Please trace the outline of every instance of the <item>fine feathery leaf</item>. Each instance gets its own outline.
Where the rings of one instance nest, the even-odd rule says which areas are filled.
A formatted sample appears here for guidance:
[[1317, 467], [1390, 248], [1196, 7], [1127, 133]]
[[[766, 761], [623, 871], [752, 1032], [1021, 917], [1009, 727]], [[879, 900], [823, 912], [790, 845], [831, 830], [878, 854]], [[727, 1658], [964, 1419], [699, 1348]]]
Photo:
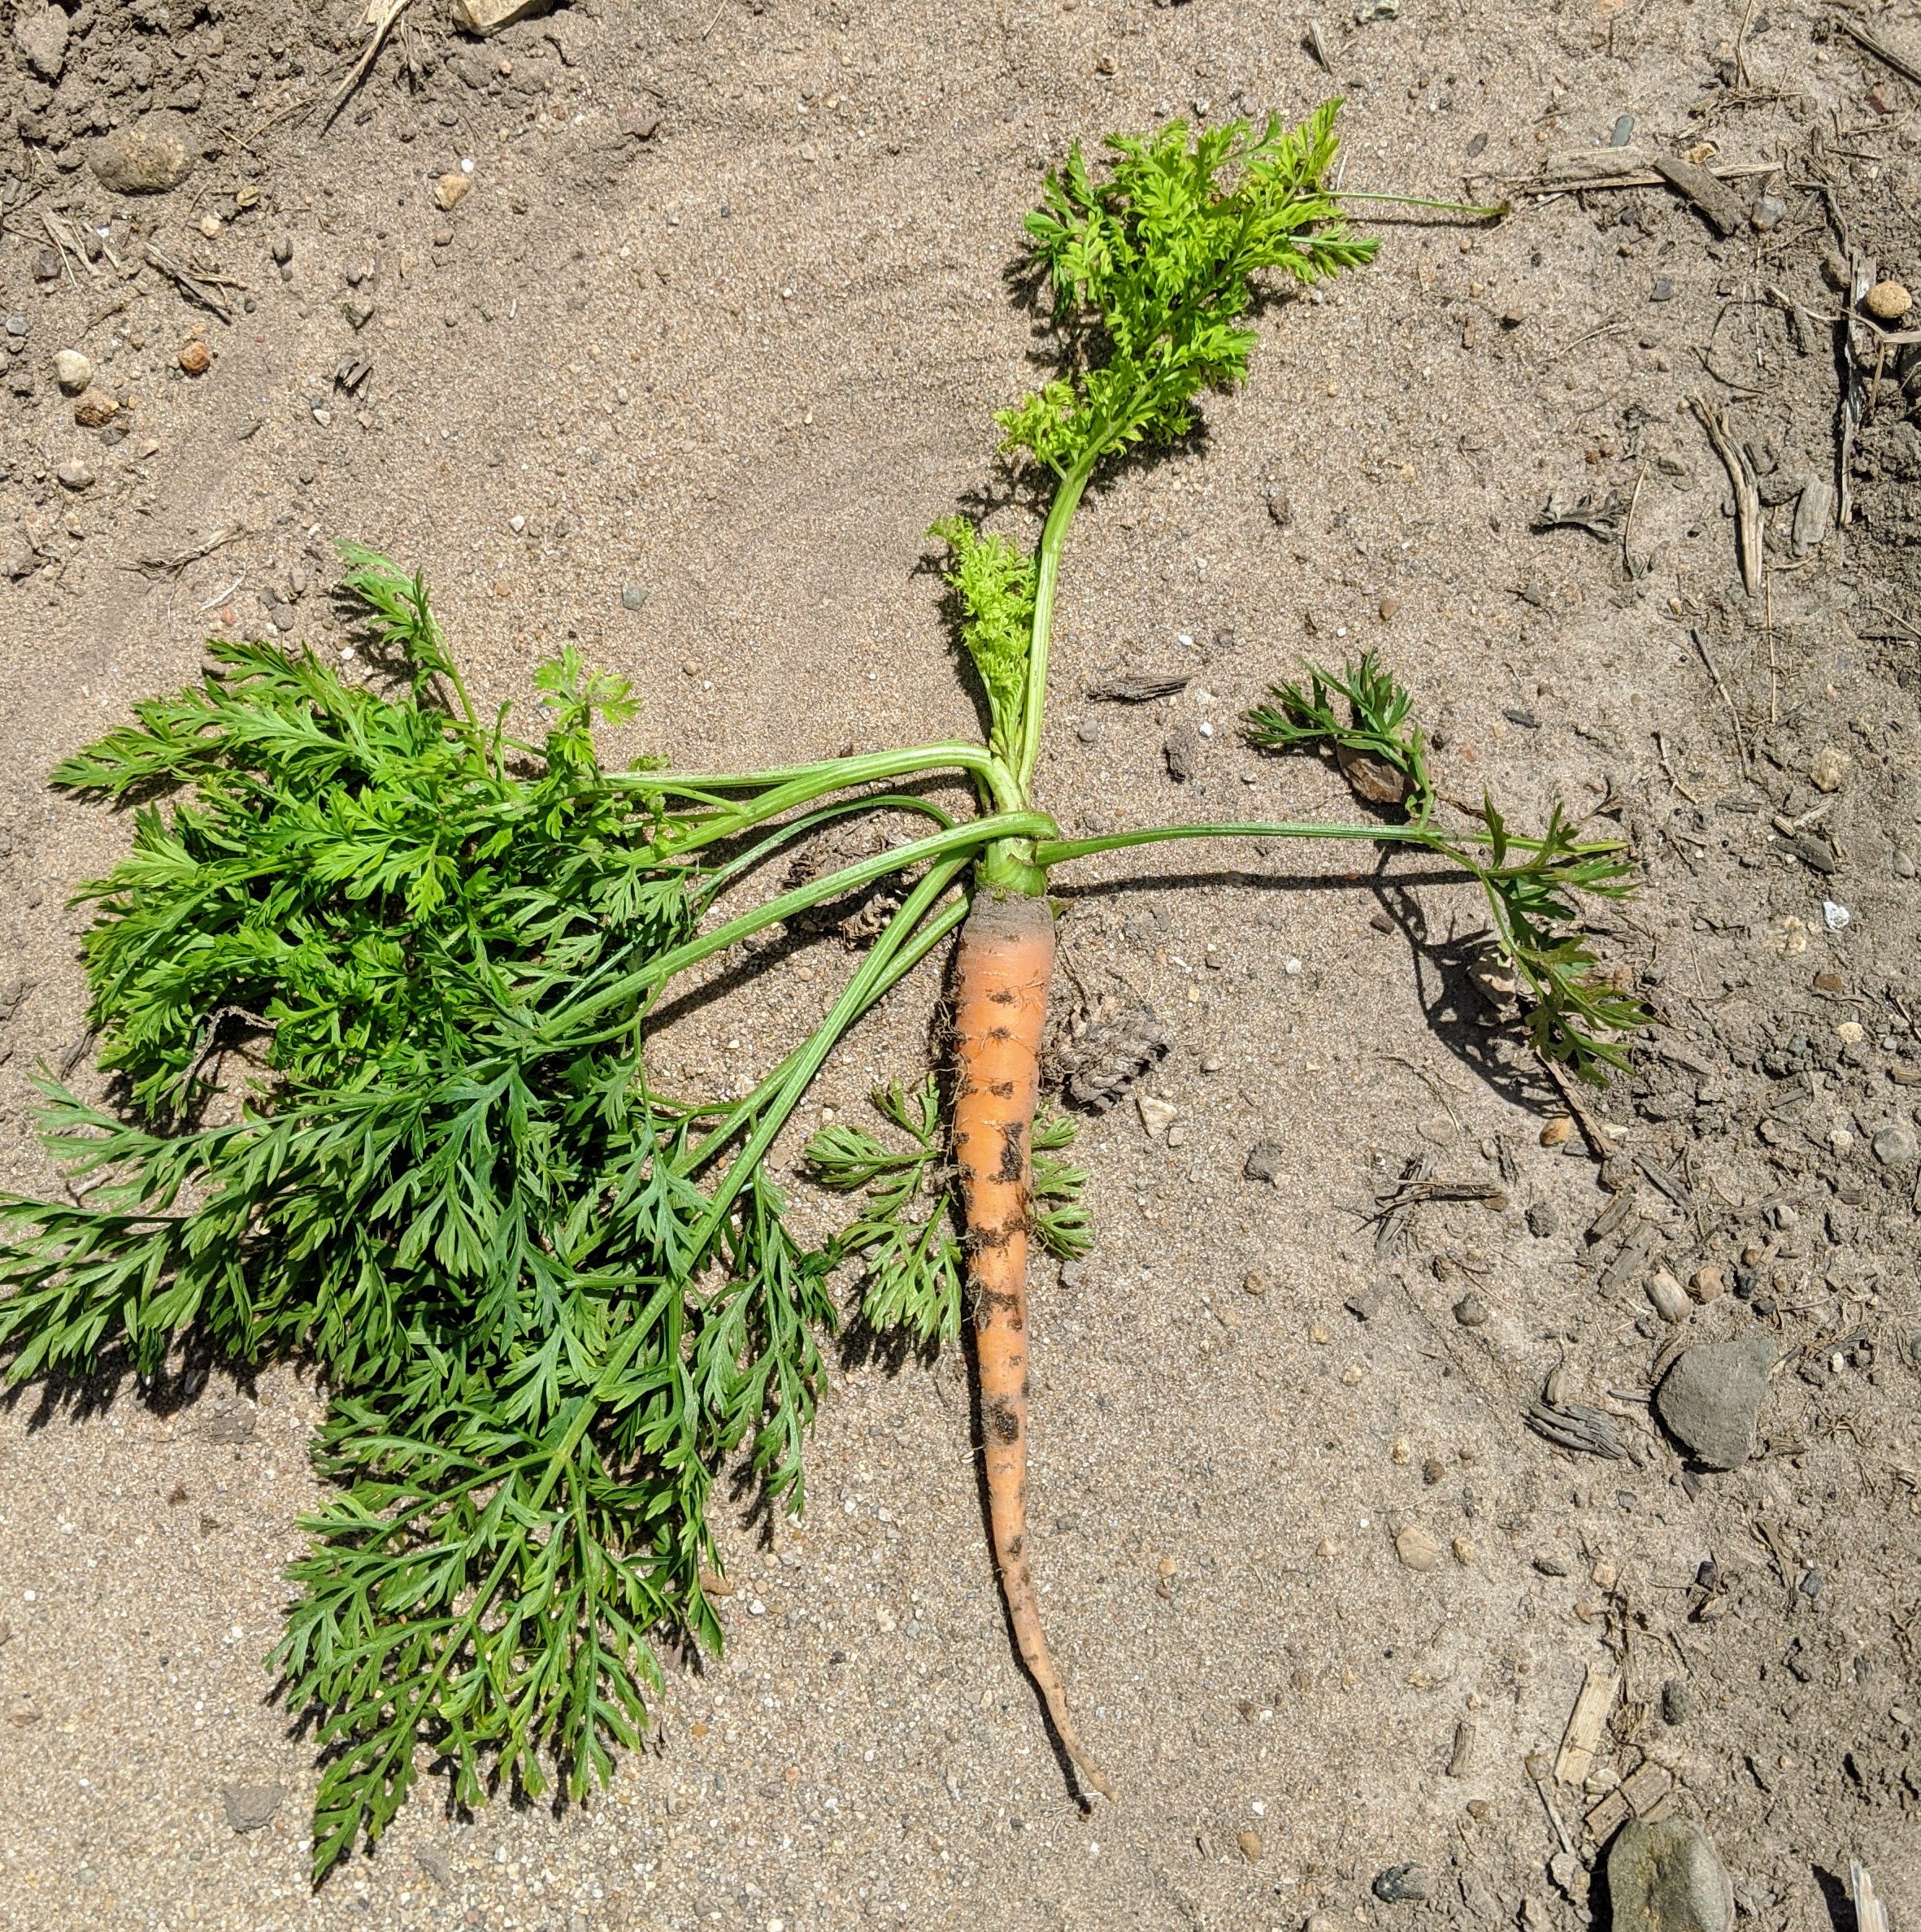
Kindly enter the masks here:
[[968, 520], [956, 516], [936, 523], [928, 533], [947, 545], [951, 559], [945, 577], [961, 605], [961, 637], [986, 690], [990, 713], [990, 747], [998, 756], [1010, 757], [1017, 736], [1026, 685], [1031, 631], [1037, 602], [1037, 567], [1034, 560], [997, 533], [980, 534]]
[[1258, 748], [1331, 752], [1366, 797], [1401, 801], [1415, 844], [1454, 860], [1472, 875], [1486, 895], [1497, 941], [1519, 981], [1529, 1036], [1537, 1052], [1593, 1085], [1605, 1084], [1607, 1071], [1628, 1064], [1619, 1038], [1649, 1021], [1647, 1008], [1606, 977], [1580, 925], [1580, 897], [1622, 898], [1633, 890], [1632, 867], [1619, 838], [1583, 839], [1558, 804], [1540, 838], [1517, 836], [1489, 794], [1475, 807], [1454, 806], [1464, 824], [1457, 828], [1441, 823], [1423, 732], [1410, 719], [1412, 698], [1371, 651], [1339, 672], [1310, 666], [1306, 683], [1284, 682], [1246, 717], [1249, 742]]
[[1270, 271], [1306, 285], [1371, 259], [1376, 243], [1353, 236], [1323, 183], [1336, 155], [1336, 100], [1291, 130], [1273, 115], [1258, 130], [1242, 120], [1195, 132], [1177, 120], [1149, 136], [1109, 136], [1112, 168], [1098, 180], [1077, 144], [1063, 167], [1048, 175], [1044, 205], [1026, 218], [1034, 263], [1052, 293], [1055, 324], [1069, 346], [1072, 370], [997, 417], [1007, 450], [1023, 449], [1061, 472], [1145, 442], [1167, 442], [1192, 428], [1193, 400], [1205, 389], [1231, 387], [1243, 376], [1255, 336], [1243, 321], [1256, 300], [1255, 277]]

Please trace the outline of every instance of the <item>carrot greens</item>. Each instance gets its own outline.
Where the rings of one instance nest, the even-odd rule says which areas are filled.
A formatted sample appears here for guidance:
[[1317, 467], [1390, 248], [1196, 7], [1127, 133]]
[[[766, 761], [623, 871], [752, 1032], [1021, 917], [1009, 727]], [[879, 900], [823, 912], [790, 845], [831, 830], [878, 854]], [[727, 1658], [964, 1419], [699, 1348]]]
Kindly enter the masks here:
[[[1640, 1010], [1598, 977], [1578, 903], [1631, 888], [1619, 841], [1584, 838], [1557, 812], [1538, 838], [1440, 796], [1407, 693], [1375, 659], [1278, 687], [1247, 725], [1257, 748], [1330, 753], [1378, 813], [1354, 822], [1164, 826], [1069, 839], [1037, 798], [1054, 605], [1075, 512], [1090, 481], [1191, 430], [1202, 396], [1244, 378], [1263, 302], [1369, 260], [1325, 184], [1336, 152], [1332, 102], [1307, 120], [1110, 137], [1104, 163], [1074, 151], [1028, 221], [1029, 270], [1050, 303], [1061, 372], [997, 419], [1039, 524], [1037, 547], [952, 516], [934, 525], [984, 699], [984, 737], [745, 773], [605, 769], [594, 731], [635, 715], [629, 687], [567, 651], [534, 673], [537, 721], [476, 713], [419, 577], [348, 546], [345, 585], [364, 611], [371, 670], [363, 680], [263, 642], [214, 642], [204, 677], [61, 764], [53, 784], [131, 808], [129, 854], [82, 895], [96, 908], [84, 956], [106, 1097], [87, 1101], [45, 1076], [42, 1133], [71, 1198], [0, 1200], [13, 1238], [0, 1258], [0, 1343], [13, 1377], [162, 1370], [186, 1336], [237, 1363], [297, 1356], [319, 1365], [330, 1405], [315, 1454], [334, 1487], [289, 1575], [300, 1589], [272, 1660], [289, 1708], [311, 1717], [323, 1765], [312, 1847], [315, 1878], [386, 1827], [424, 1770], [440, 1769], [463, 1806], [500, 1786], [585, 1795], [648, 1725], [663, 1639], [720, 1647], [709, 1510], [717, 1473], [742, 1462], [775, 1502], [802, 1507], [803, 1455], [845, 1268], [866, 1321], [938, 1347], [974, 1321], [997, 1562], [1021, 1652], [1082, 1774], [1111, 1789], [1080, 1746], [1040, 1626], [1024, 1542], [1026, 1242], [1069, 1257], [1092, 1242], [1067, 1118], [1035, 1113], [1038, 1044], [1054, 943], [1045, 890], [1057, 868], [1138, 844], [1191, 837], [1335, 839], [1441, 855], [1480, 883], [1541, 1054], [1599, 1079]], [[658, 1072], [650, 1042], [687, 977], [774, 927], [886, 881], [893, 895], [824, 1017], [744, 1091], [689, 1092]], [[853, 1207], [835, 1239], [806, 1246], [766, 1156], [846, 1029], [959, 933], [965, 982], [951, 1081], [882, 1091], [879, 1133], [837, 1123], [807, 1144], [804, 1174]], [[832, 825], [908, 816], [913, 833], [776, 891], [750, 888]], [[971, 786], [979, 811], [960, 817], [921, 794], [937, 777]]]

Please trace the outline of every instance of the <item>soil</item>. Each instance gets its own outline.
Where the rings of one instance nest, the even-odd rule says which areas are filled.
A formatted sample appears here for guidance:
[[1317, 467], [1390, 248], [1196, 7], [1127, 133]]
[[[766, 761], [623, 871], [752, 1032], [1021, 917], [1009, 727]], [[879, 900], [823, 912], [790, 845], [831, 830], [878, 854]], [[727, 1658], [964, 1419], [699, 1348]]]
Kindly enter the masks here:
[[[1352, 812], [1337, 774], [1261, 756], [1235, 725], [1270, 680], [1370, 644], [1412, 688], [1456, 792], [1537, 823], [1557, 800], [1630, 836], [1645, 882], [1597, 920], [1605, 956], [1657, 1009], [1632, 1076], [1594, 1103], [1605, 1164], [1471, 971], [1484, 916], [1448, 884], [1397, 883], [1357, 848], [1194, 848], [1063, 868], [1064, 946], [1092, 1004], [1156, 1014], [1133, 1091], [1082, 1129], [1100, 1244], [1086, 1262], [1036, 1281], [1032, 1555], [1089, 1746], [1123, 1802], [1083, 1812], [1007, 1643], [981, 1525], [963, 1363], [847, 1351], [811, 1451], [808, 1510], [767, 1539], [742, 1508], [719, 1530], [734, 1583], [724, 1660], [672, 1669], [650, 1748], [622, 1763], [611, 1792], [556, 1812], [501, 1799], [468, 1817], [430, 1777], [376, 1853], [306, 1882], [312, 1747], [260, 1663], [276, 1635], [300, 1516], [320, 1493], [305, 1452], [324, 1391], [293, 1365], [254, 1377], [188, 1348], [144, 1391], [130, 1376], [79, 1399], [27, 1384], [0, 1423], [0, 1916], [41, 1927], [1297, 1927], [1607, 1924], [1600, 1842], [1637, 1805], [1704, 1825], [1754, 1932], [1851, 1924], [1851, 1860], [1871, 1872], [1897, 1925], [1921, 1921], [1921, 1299], [1913, 1128], [1921, 1089], [1921, 435], [1894, 345], [1849, 459], [1854, 520], [1837, 534], [1798, 486], [1841, 481], [1849, 250], [1910, 282], [1921, 273], [1915, 88], [1836, 27], [1825, 8], [1602, 0], [1306, 16], [1222, 5], [582, 1], [479, 41], [418, 0], [337, 119], [328, 110], [367, 30], [358, 0], [135, 0], [66, 11], [62, 37], [36, 3], [11, 8], [0, 88], [0, 1163], [32, 1194], [59, 1185], [32, 1133], [37, 1064], [92, 1077], [70, 894], [125, 847], [111, 815], [43, 785], [59, 758], [193, 674], [208, 631], [285, 636], [337, 651], [329, 572], [338, 538], [374, 542], [425, 572], [477, 698], [529, 698], [535, 663], [568, 637], [647, 702], [620, 753], [750, 767], [972, 729], [923, 533], [997, 481], [989, 421], [1032, 381], [1043, 346], [1003, 283], [1041, 170], [1077, 137], [1180, 112], [1300, 114], [1338, 82], [1350, 186], [1515, 201], [1494, 226], [1361, 204], [1384, 239], [1378, 261], [1323, 298], [1276, 305], [1250, 379], [1187, 448], [1114, 476], [1083, 511], [1067, 561], [1044, 799], [1064, 825]], [[1754, 1454], [1727, 1472], [1695, 1467], [1649, 1410], [1674, 1344], [1756, 1333], [1775, 1345]], [[815, 976], [692, 1012], [659, 1043], [688, 1075], [737, 1081], [845, 969], [845, 940], [806, 933]], [[1721, 235], [1666, 186], [1527, 193], [1549, 158], [1606, 144], [1623, 115], [1647, 153], [1753, 172], [1729, 184], [1744, 211]], [[932, 963], [850, 1041], [815, 1097], [843, 1114], [877, 1081], [919, 1079], [939, 996]], [[110, 191], [93, 143], [164, 112], [190, 172], [139, 197]], [[1726, 411], [1767, 524], [1761, 589], [1743, 589], [1732, 490], [1688, 398]], [[1553, 1756], [1591, 1667], [1623, 1680], [1584, 1775], [1558, 1779]], [[1123, 706], [1082, 696], [1116, 672], [1189, 674], [1173, 697]], [[1403, 1177], [1494, 1189], [1367, 1219]], [[1528, 1426], [1586, 1408], [1618, 1457], [1558, 1445]], [[1731, 1291], [1658, 1312], [1650, 1272]], [[1921, 67], [1921, 26], [1898, 8], [1870, 29]], [[54, 355], [79, 348], [94, 427], [55, 381]], [[1536, 528], [1550, 498], [1599, 511], [1602, 530]]]

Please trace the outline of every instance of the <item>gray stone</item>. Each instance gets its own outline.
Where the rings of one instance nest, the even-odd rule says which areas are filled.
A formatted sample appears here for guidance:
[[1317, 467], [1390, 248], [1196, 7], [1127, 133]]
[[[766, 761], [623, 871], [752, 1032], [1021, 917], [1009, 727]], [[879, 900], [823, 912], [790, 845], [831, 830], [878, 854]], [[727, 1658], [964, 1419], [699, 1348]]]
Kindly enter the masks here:
[[272, 1823], [286, 1795], [285, 1786], [278, 1783], [255, 1786], [230, 1784], [223, 1787], [223, 1798], [228, 1825], [237, 1833], [243, 1834], [263, 1829]]
[[70, 32], [67, 14], [57, 6], [36, 7], [35, 0], [29, 0], [15, 28], [15, 44], [37, 76], [49, 83], [56, 80], [63, 72]]
[[191, 170], [194, 159], [188, 124], [172, 111], [157, 111], [111, 133], [95, 143], [89, 158], [92, 171], [102, 186], [124, 194], [158, 194], [176, 188]]
[[1489, 1312], [1486, 1304], [1477, 1294], [1469, 1291], [1454, 1305], [1454, 1312], [1458, 1323], [1467, 1327], [1477, 1327], [1484, 1325], [1489, 1320]]
[[1610, 1852], [1607, 1868], [1614, 1932], [1731, 1932], [1734, 1919], [1733, 1893], [1729, 1877], [1711, 1841], [1699, 1826], [1681, 1818], [1632, 1821], [1621, 1830]]
[[1244, 1166], [1243, 1173], [1249, 1180], [1273, 1183], [1279, 1178], [1285, 1158], [1285, 1150], [1282, 1143], [1275, 1140], [1263, 1140], [1256, 1143], [1247, 1155]]
[[1885, 1167], [1901, 1167], [1910, 1164], [1916, 1158], [1917, 1142], [1914, 1130], [1897, 1122], [1883, 1128], [1874, 1135], [1871, 1144], [1875, 1157]]
[[93, 487], [97, 480], [95, 473], [83, 460], [74, 459], [61, 463], [55, 471], [56, 479], [62, 487], [72, 492], [79, 493]]
[[621, 607], [627, 611], [637, 612], [644, 609], [648, 598], [648, 590], [644, 585], [630, 583], [623, 586], [620, 594]]
[[1410, 1903], [1425, 1900], [1432, 1895], [1432, 1878], [1427, 1869], [1415, 1862], [1389, 1865], [1375, 1876], [1371, 1886], [1374, 1895], [1384, 1903]]
[[237, 1395], [217, 1396], [209, 1399], [198, 1420], [200, 1434], [207, 1442], [223, 1446], [237, 1446], [251, 1440], [258, 1425], [256, 1404]]
[[1730, 1470], [1745, 1462], [1752, 1451], [1757, 1421], [1775, 1355], [1774, 1343], [1766, 1334], [1755, 1333], [1739, 1339], [1689, 1348], [1673, 1364], [1656, 1391], [1655, 1403], [1662, 1422], [1706, 1466]]

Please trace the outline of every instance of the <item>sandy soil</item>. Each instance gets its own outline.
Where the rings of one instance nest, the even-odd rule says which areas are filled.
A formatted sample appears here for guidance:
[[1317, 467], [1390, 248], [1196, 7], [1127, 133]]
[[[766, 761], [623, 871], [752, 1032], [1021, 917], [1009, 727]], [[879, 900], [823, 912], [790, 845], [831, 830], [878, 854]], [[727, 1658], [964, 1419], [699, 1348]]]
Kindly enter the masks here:
[[[1078, 968], [1139, 993], [1175, 1038], [1150, 1088], [1182, 1131], [1154, 1139], [1124, 1105], [1089, 1126], [1091, 1260], [1037, 1284], [1036, 1561], [1085, 1730], [1124, 1791], [1084, 1815], [1072, 1800], [1007, 1643], [980, 1526], [963, 1363], [838, 1366], [811, 1455], [811, 1508], [771, 1543], [720, 1525], [737, 1586], [724, 1662], [679, 1670], [656, 1743], [585, 1809], [447, 1815], [430, 1779], [376, 1854], [306, 1883], [306, 1825], [316, 1773], [290, 1714], [272, 1699], [282, 1570], [319, 1490], [304, 1458], [324, 1396], [289, 1368], [59, 1400], [28, 1385], [0, 1422], [0, 1914], [10, 1925], [267, 1928], [1290, 1927], [1607, 1923], [1584, 1817], [1645, 1762], [1668, 1805], [1706, 1825], [1764, 1932], [1847, 1925], [1850, 1858], [1873, 1869], [1897, 1925], [1920, 1918], [1921, 1302], [1911, 1164], [1871, 1149], [1913, 1121], [1919, 788], [1908, 541], [1921, 442], [1891, 363], [1854, 473], [1856, 526], [1797, 558], [1773, 509], [1765, 596], [1744, 596], [1723, 473], [1686, 400], [1727, 406], [1771, 474], [1835, 477], [1834, 292], [1823, 258], [1844, 242], [1915, 271], [1914, 91], [1815, 10], [1675, 1], [1463, 8], [1406, 0], [1397, 20], [1322, 16], [1332, 80], [1304, 44], [1309, 15], [1223, 4], [958, 7], [586, 0], [483, 44], [423, 0], [349, 108], [324, 132], [359, 8], [182, 1], [80, 10], [56, 88], [10, 45], [0, 292], [11, 316], [0, 437], [0, 1164], [25, 1191], [57, 1185], [32, 1138], [28, 1076], [41, 1059], [85, 1081], [82, 913], [65, 907], [125, 828], [41, 781], [59, 757], [194, 670], [208, 629], [269, 624], [327, 651], [346, 636], [325, 594], [332, 541], [377, 542], [426, 572], [478, 697], [529, 698], [532, 666], [566, 637], [637, 681], [646, 711], [624, 746], [703, 765], [971, 730], [922, 536], [992, 483], [990, 415], [1032, 380], [1037, 340], [1002, 281], [1041, 168], [1082, 137], [1175, 112], [1300, 114], [1336, 85], [1347, 94], [1345, 186], [1519, 197], [1497, 228], [1384, 221], [1374, 268], [1271, 311], [1250, 380], [1194, 447], [1100, 489], [1065, 575], [1045, 800], [1065, 825], [1344, 808], [1337, 782], [1313, 767], [1263, 760], [1234, 719], [1303, 655], [1375, 645], [1412, 686], [1460, 790], [1486, 783], [1515, 817], [1612, 804], [1646, 868], [1606, 946], [1657, 1004], [1660, 1042], [1604, 1102], [1636, 1187], [1623, 1231], [1586, 1231], [1616, 1195], [1462, 968], [1475, 907], [1449, 887], [1397, 888], [1313, 852], [1245, 851], [1080, 867], [1061, 881]], [[1693, 1271], [1754, 1272], [1689, 1316], [1689, 1339], [1759, 1326], [1780, 1349], [1759, 1448], [1725, 1475], [1688, 1469], [1647, 1416], [1649, 1371], [1670, 1331], [1630, 1268], [1607, 1277], [1623, 1240]], [[1740, 178], [1744, 205], [1764, 190], [1779, 222], [1723, 238], [1664, 188], [1519, 195], [1549, 157], [1605, 143], [1620, 115], [1648, 151], [1780, 165]], [[104, 259], [39, 278], [45, 213], [105, 227], [130, 271], [154, 239], [243, 284], [229, 321]], [[689, 1017], [666, 1064], [737, 1077], [841, 968]], [[824, 1076], [821, 1104], [850, 1110], [876, 1079], [917, 1077], [938, 975], [930, 965]], [[167, 194], [103, 189], [85, 158], [93, 138], [150, 107], [187, 111], [193, 171]], [[1587, 1791], [1549, 1785], [1580, 1857], [1559, 1851], [1529, 1753], [1553, 1751], [1591, 1664], [1625, 1675]], [[1632, 1460], [1557, 1451], [1524, 1425], [1553, 1369], [1619, 1420]], [[1364, 1218], [1411, 1155], [1506, 1202], [1421, 1208], [1378, 1255]], [[1628, 539], [1532, 529], [1550, 494], [1634, 493]], [[1088, 703], [1089, 681], [1119, 666], [1193, 673], [1178, 698], [1132, 711]], [[124, 408], [102, 431], [73, 422], [52, 368], [82, 348]], [[233, 1788], [282, 1787], [270, 1823], [237, 1830]], [[1386, 1868], [1425, 1869], [1424, 1902], [1371, 1890]], [[243, 531], [176, 572], [135, 567]], [[472, 189], [450, 211], [432, 185], [471, 163]], [[1411, 1525], [1440, 1560], [1425, 1571], [1397, 1554]], [[1258, 1142], [1279, 1141], [1271, 1182], [1245, 1177]], [[1171, 737], [1198, 747], [1184, 785], [1170, 779]], [[1808, 775], [1826, 749], [1849, 769], [1837, 792]]]

